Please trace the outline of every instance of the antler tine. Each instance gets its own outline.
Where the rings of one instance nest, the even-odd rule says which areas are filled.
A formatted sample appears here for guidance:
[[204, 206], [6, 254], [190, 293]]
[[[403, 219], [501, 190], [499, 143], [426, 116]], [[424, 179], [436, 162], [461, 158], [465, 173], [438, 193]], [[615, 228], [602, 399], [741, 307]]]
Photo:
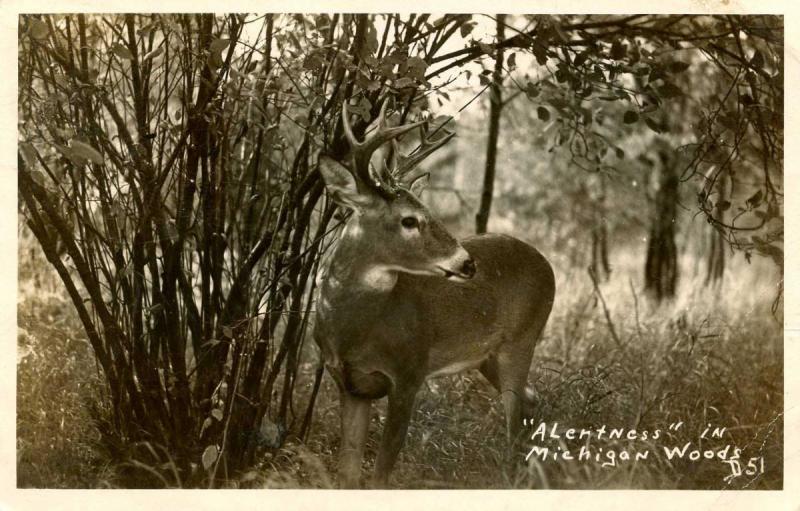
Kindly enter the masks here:
[[447, 143], [455, 136], [455, 132], [451, 132], [444, 130], [446, 135], [435, 141], [431, 141], [427, 136], [427, 130], [420, 126], [420, 145], [415, 152], [408, 156], [401, 158], [397, 157], [399, 162], [391, 172], [399, 179], [404, 176], [431, 154]]
[[370, 170], [370, 162], [372, 154], [382, 145], [422, 125], [423, 122], [412, 123], [392, 128], [386, 128], [386, 110], [389, 100], [385, 100], [381, 106], [380, 112], [377, 121], [377, 126], [373, 132], [366, 136], [364, 140], [360, 142], [356, 139], [350, 124], [347, 101], [344, 102], [342, 109], [342, 118], [345, 135], [350, 145], [354, 161], [354, 174], [367, 185], [382, 192], [390, 190], [386, 189], [392, 187], [391, 183], [385, 183], [373, 176]]

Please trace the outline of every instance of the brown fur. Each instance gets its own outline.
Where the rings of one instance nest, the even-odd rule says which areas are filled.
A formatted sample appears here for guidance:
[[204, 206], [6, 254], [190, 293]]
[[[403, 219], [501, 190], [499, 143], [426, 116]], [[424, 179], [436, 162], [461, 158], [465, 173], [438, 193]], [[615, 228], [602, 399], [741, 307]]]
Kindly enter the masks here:
[[315, 338], [323, 351], [328, 367], [341, 389], [343, 409], [343, 447], [341, 467], [342, 485], [356, 486], [369, 412], [369, 400], [389, 395], [389, 415], [375, 470], [375, 483], [384, 486], [403, 441], [417, 391], [426, 378], [438, 372], [477, 367], [503, 395], [509, 436], [514, 440], [521, 426], [521, 405], [535, 344], [551, 311], [555, 289], [552, 267], [537, 250], [517, 239], [501, 235], [483, 235], [465, 239], [462, 245], [476, 262], [477, 272], [473, 278], [464, 282], [454, 282], [439, 276], [425, 276], [399, 272], [393, 288], [384, 290], [348, 285], [371, 262], [363, 258], [358, 240], [343, 243], [338, 249], [331, 272], [336, 274], [336, 261], [346, 261], [347, 274], [338, 274], [340, 281], [323, 286], [322, 298], [326, 301], [326, 310], [318, 316]]

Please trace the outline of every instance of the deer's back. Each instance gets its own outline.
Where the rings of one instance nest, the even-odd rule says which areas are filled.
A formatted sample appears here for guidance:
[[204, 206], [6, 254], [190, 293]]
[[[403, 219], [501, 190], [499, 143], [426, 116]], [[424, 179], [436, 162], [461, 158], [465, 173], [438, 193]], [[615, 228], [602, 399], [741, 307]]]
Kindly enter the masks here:
[[538, 324], [543, 325], [551, 309], [555, 290], [552, 268], [543, 255], [530, 245], [509, 236], [492, 234], [469, 237], [461, 243], [476, 262], [478, 270], [473, 278], [462, 283], [434, 277], [424, 277], [406, 274], [401, 275], [395, 290], [399, 302], [414, 303], [418, 319], [410, 327], [415, 330], [412, 342], [419, 343], [419, 352], [426, 352], [425, 364], [429, 373], [454, 372], [479, 364], [499, 344], [523, 336]]

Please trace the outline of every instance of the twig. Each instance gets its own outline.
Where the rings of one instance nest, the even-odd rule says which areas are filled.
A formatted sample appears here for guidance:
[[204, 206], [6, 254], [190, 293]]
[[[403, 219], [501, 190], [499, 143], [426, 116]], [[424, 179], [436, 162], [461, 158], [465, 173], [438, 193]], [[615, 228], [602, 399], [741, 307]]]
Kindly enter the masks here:
[[601, 303], [607, 324], [609, 330], [615, 343], [618, 347], [622, 347], [623, 345], [618, 335], [614, 326], [606, 303], [599, 287], [595, 273], [590, 265], [587, 270], [591, 279], [595, 293]]
[[641, 341], [642, 335], [640, 322], [639, 315], [638, 298], [634, 287], [632, 279], [629, 278], [629, 284], [630, 288], [634, 301], [634, 311], [635, 321], [637, 333], [637, 338]]

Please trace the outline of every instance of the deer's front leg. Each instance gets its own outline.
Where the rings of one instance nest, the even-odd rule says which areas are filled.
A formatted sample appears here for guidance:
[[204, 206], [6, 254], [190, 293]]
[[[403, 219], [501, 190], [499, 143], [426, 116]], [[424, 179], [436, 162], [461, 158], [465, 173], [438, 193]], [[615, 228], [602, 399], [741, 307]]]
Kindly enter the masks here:
[[359, 483], [363, 453], [368, 431], [371, 400], [355, 397], [344, 389], [340, 389], [341, 415], [341, 441], [339, 459], [339, 483], [341, 488], [359, 488]]
[[377, 457], [371, 486], [379, 488], [388, 486], [389, 476], [404, 442], [414, 407], [414, 403], [419, 384], [407, 385], [395, 385], [389, 393], [387, 416], [380, 447]]

